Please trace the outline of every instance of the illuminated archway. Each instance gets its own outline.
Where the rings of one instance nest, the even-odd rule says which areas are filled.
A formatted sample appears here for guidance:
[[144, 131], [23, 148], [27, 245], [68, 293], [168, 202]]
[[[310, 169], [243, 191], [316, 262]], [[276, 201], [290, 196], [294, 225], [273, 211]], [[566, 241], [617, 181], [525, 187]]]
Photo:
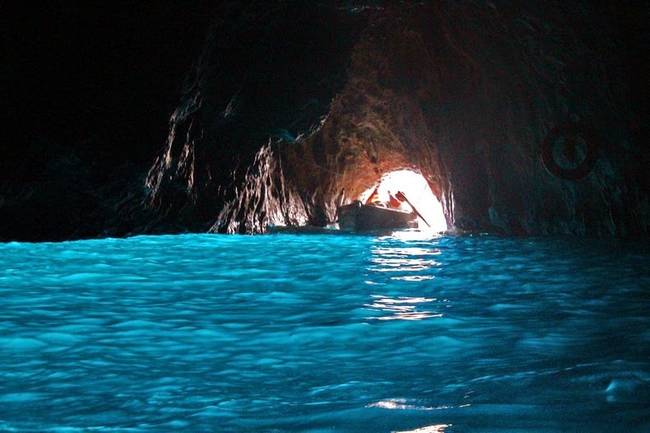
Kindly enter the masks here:
[[370, 188], [363, 192], [358, 198], [363, 204], [376, 189], [380, 201], [388, 202], [390, 193], [394, 195], [401, 191], [408, 200], [409, 204], [419, 212], [421, 216], [418, 220], [418, 227], [423, 230], [439, 232], [446, 231], [448, 228], [442, 205], [438, 199], [434, 194], [425, 178], [419, 173], [412, 170], [403, 169], [384, 174], [378, 182]]

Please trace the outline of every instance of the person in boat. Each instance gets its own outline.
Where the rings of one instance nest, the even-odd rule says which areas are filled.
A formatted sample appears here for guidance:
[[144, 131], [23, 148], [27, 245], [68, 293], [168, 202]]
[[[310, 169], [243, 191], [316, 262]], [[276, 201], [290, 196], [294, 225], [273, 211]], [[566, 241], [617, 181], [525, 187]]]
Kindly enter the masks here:
[[403, 193], [399, 191], [395, 194], [388, 190], [388, 202], [382, 201], [379, 194], [379, 185], [373, 191], [366, 201], [365, 205], [380, 207], [405, 211], [411, 211], [410, 206], [406, 203], [406, 199]]
[[377, 186], [373, 191], [366, 201], [365, 204], [366, 205], [380, 207], [387, 207], [385, 202], [382, 201], [379, 195], [379, 186]]
[[389, 198], [389, 208], [396, 209], [404, 211], [412, 211], [410, 204], [408, 203], [404, 194], [400, 191], [394, 194], [388, 190]]
[[399, 195], [399, 191], [396, 196], [390, 191], [388, 191], [389, 199], [388, 203], [388, 207], [394, 209], [400, 209], [402, 205], [402, 200], [400, 200]]

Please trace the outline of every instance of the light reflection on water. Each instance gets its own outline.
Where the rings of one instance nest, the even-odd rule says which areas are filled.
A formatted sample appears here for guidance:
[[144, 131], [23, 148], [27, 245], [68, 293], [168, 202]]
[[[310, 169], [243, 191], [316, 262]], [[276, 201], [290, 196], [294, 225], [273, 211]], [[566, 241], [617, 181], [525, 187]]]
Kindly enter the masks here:
[[399, 297], [395, 299], [386, 297], [381, 295], [370, 295], [374, 298], [372, 303], [363, 305], [369, 308], [378, 310], [389, 313], [389, 315], [376, 317], [369, 317], [369, 319], [386, 320], [418, 320], [436, 317], [442, 317], [442, 314], [435, 314], [430, 311], [422, 310], [417, 310], [419, 304], [435, 302], [436, 298]]
[[448, 427], [452, 426], [445, 424], [437, 424], [439, 425], [434, 425], [418, 428], [411, 430], [400, 431], [394, 433], [444, 433]]
[[[428, 241], [440, 237], [420, 232], [406, 231], [378, 238], [375, 245], [371, 249], [370, 265], [366, 268], [369, 279], [364, 282], [370, 285], [386, 285], [381, 274], [376, 279], [374, 274], [387, 272], [400, 274], [388, 277], [394, 281], [417, 282], [432, 280], [436, 277], [430, 273], [430, 269], [441, 265], [441, 263], [431, 258], [441, 254], [440, 250], [434, 247], [408, 246], [401, 242], [397, 244], [390, 242], [403, 239], [406, 233], [420, 241]], [[440, 317], [444, 315], [427, 309], [427, 305], [438, 300], [434, 298], [399, 296], [394, 298], [379, 294], [371, 294], [372, 302], [363, 306], [388, 314], [368, 318], [372, 320], [419, 320]]]
[[379, 238], [355, 236], [159, 236], [43, 244], [0, 243], [0, 431], [51, 432], [306, 432], [400, 432], [404, 433], [617, 431], [650, 432], [650, 318], [650, 272], [647, 246], [585, 241], [424, 236], [409, 233]]

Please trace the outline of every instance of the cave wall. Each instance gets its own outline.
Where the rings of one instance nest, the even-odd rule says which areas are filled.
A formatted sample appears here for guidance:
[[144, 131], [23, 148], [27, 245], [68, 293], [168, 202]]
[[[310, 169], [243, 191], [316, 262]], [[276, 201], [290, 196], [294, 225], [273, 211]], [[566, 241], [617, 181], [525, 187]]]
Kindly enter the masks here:
[[[648, 196], [647, 156], [640, 141], [629, 68], [631, 55], [610, 6], [583, 2], [461, 1], [381, 3], [322, 2], [308, 6], [295, 2], [222, 7], [200, 56], [189, 76], [181, 102], [171, 118], [168, 143], [149, 172], [147, 206], [159, 215], [161, 224], [178, 224], [192, 230], [210, 230], [224, 232], [261, 232], [270, 224], [324, 225], [335, 220], [336, 205], [353, 199], [387, 171], [411, 167], [421, 171], [442, 201], [450, 225], [456, 229], [530, 235], [565, 234], [596, 236], [647, 236], [650, 207]], [[551, 130], [570, 121], [592, 132], [599, 142], [597, 163], [583, 180], [558, 179], [545, 168], [540, 157], [542, 143]]]
[[[203, 52], [187, 78], [181, 102], [171, 117], [169, 137], [163, 152], [159, 155], [149, 173], [146, 184], [150, 191], [147, 204], [161, 215], [160, 225], [181, 224], [191, 230], [208, 230], [221, 214], [217, 226], [224, 230], [244, 232], [259, 231], [266, 225], [259, 221], [271, 218], [261, 212], [270, 206], [257, 206], [258, 196], [266, 196], [264, 192], [246, 193], [256, 189], [257, 176], [274, 179], [278, 176], [259, 172], [258, 162], [269, 160], [259, 152], [273, 141], [289, 146], [317, 130], [323, 117], [327, 114], [330, 102], [344, 83], [349, 52], [366, 17], [331, 5], [302, 2], [255, 2], [227, 3], [220, 8], [206, 40]], [[280, 162], [267, 164], [266, 167], [280, 167]]]
[[154, 155], [167, 135], [167, 120], [177, 104], [181, 80], [201, 49], [207, 27], [214, 12], [214, 0], [195, 0], [186, 2], [6, 2], [2, 30], [3, 60], [0, 64], [0, 103], [4, 127], [0, 133], [0, 241], [56, 241], [104, 236], [118, 236], [171, 229], [157, 224], [157, 214], [143, 209], [144, 179]]

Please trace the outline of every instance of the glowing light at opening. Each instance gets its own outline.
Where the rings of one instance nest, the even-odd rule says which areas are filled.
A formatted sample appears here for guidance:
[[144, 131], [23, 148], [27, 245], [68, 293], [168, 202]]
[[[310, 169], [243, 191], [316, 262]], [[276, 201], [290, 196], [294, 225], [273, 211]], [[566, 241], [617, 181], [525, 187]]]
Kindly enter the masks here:
[[448, 227], [441, 203], [433, 193], [427, 181], [421, 174], [411, 170], [398, 170], [384, 175], [380, 180], [378, 185], [375, 185], [360, 195], [359, 200], [365, 203], [377, 186], [378, 190], [379, 200], [383, 202], [388, 202], [389, 198], [389, 192], [394, 195], [400, 190], [420, 213], [431, 227], [429, 227], [418, 217], [418, 225], [421, 230], [437, 232], [446, 231]]

